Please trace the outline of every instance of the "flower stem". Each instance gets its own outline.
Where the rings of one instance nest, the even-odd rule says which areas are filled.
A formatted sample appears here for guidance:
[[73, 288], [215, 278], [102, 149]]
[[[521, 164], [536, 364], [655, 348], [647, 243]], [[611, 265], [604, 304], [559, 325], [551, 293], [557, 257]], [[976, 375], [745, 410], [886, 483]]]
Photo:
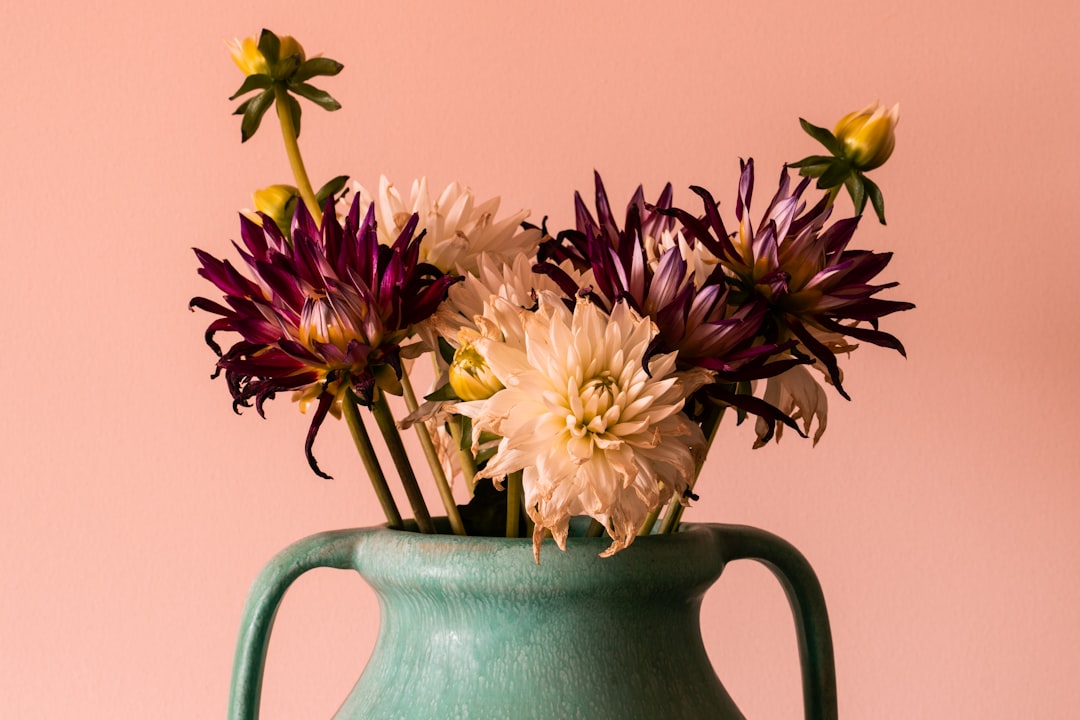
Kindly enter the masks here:
[[321, 211], [303, 162], [298, 143], [297, 131], [293, 121], [287, 97], [287, 91], [281, 87], [274, 86], [275, 103], [286, 151], [295, 180], [300, 194], [317, 225], [321, 225], [322, 215]]
[[589, 524], [585, 536], [590, 538], [601, 537], [604, 531], [604, 526], [599, 521], [592, 519]]
[[371, 410], [386, 443], [409, 501], [417, 526], [421, 533], [432, 534], [436, 531], [414, 473], [395, 421], [384, 392], [376, 391], [376, 396], [371, 405]]
[[387, 483], [365, 427], [361, 419], [354, 394], [349, 390], [342, 401], [343, 411], [357, 449], [387, 520], [388, 528], [397, 529], [403, 528], [403, 522]]
[[507, 504], [506, 527], [506, 538], [517, 538], [520, 534], [520, 524], [522, 509], [523, 494], [524, 494], [522, 482], [523, 478], [523, 471], [519, 470], [510, 474], [507, 479]]
[[462, 416], [455, 415], [448, 420], [449, 430], [457, 451], [464, 476], [471, 496], [475, 490], [477, 469], [475, 459], [470, 451], [462, 446], [463, 433], [462, 424]]
[[657, 507], [650, 512], [646, 518], [638, 532], [638, 536], [642, 536], [652, 534], [654, 530], [661, 511], [661, 507]]
[[[461, 516], [432, 439], [425, 421], [419, 421], [413, 424], [431, 470], [433, 478], [439, 491], [453, 533], [457, 535], [467, 535]], [[418, 407], [416, 397], [407, 372], [403, 370], [401, 380], [406, 406], [410, 413], [416, 411]]]
[[[706, 438], [706, 445], [697, 462], [697, 466], [693, 477], [686, 491], [692, 491], [696, 483], [715, 438], [725, 408], [711, 403], [707, 408], [701, 423], [702, 431]], [[685, 506], [680, 497], [672, 497], [666, 514], [659, 530], [659, 534], [671, 534], [677, 529]]]
[[839, 193], [843, 185], [838, 185], [831, 188], [828, 193], [828, 198], [826, 204], [826, 208], [831, 207], [835, 202], [835, 200]]

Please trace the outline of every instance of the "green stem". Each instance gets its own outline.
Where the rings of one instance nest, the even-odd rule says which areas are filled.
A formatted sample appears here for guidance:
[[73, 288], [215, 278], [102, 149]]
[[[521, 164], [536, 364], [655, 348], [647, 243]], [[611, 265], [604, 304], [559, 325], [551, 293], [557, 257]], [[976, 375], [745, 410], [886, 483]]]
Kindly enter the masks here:
[[454, 414], [448, 421], [449, 430], [457, 452], [464, 477], [471, 497], [475, 490], [477, 469], [474, 457], [469, 449], [462, 447], [462, 417]]
[[523, 471], [519, 470], [510, 474], [507, 479], [507, 504], [506, 527], [506, 538], [517, 538], [520, 534], [520, 524], [524, 492], [522, 483]]
[[843, 186], [842, 184], [833, 187], [829, 190], [828, 194], [828, 198], [826, 204], [826, 208], [830, 207], [834, 204], [835, 200]]
[[275, 103], [284, 142], [293, 175], [296, 181], [298, 190], [316, 224], [321, 225], [322, 213], [303, 162], [299, 147], [297, 134], [287, 100], [287, 91], [279, 86], [274, 86]]
[[376, 397], [372, 403], [371, 410], [390, 453], [407, 496], [418, 528], [421, 533], [432, 534], [436, 531], [414, 473], [395, 421], [384, 392], [376, 390]]
[[[413, 425], [427, 460], [446, 512], [453, 533], [457, 535], [467, 535], [466, 531], [458, 508], [427, 426], [424, 421], [417, 421]], [[401, 379], [406, 406], [410, 413], [415, 412], [418, 408], [416, 397], [407, 372], [403, 371]]]
[[403, 527], [403, 522], [387, 483], [365, 427], [361, 419], [354, 395], [350, 390], [342, 400], [343, 411], [357, 449], [387, 520], [388, 528], [399, 529]]
[[[698, 459], [694, 475], [687, 487], [688, 491], [692, 491], [696, 483], [715, 438], [725, 408], [717, 405], [710, 404], [706, 410], [701, 426], [706, 439], [706, 445], [701, 455]], [[673, 497], [670, 502], [658, 534], [670, 534], [676, 531], [685, 507], [680, 497]]]
[[642, 536], [652, 534], [654, 530], [661, 511], [661, 507], [657, 507], [649, 513], [638, 532], [638, 536]]
[[604, 531], [604, 526], [599, 521], [592, 519], [586, 531], [585, 536], [590, 538], [601, 537]]

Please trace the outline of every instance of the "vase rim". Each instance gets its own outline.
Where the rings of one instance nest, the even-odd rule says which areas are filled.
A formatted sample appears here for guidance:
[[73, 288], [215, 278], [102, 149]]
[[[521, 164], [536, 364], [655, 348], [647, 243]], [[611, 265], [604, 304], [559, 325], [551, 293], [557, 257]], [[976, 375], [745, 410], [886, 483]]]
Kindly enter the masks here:
[[464, 592], [485, 593], [510, 587], [533, 593], [557, 588], [561, 593], [594, 588], [598, 585], [609, 586], [615, 591], [625, 588], [639, 594], [654, 586], [659, 594], [675, 588], [708, 588], [720, 574], [724, 564], [716, 537], [707, 525], [686, 525], [679, 533], [638, 537], [631, 545], [610, 557], [599, 556], [611, 544], [608, 537], [569, 537], [563, 552], [550, 537], [542, 542], [539, 565], [535, 562], [532, 539], [420, 533], [409, 529], [391, 529], [384, 525], [361, 530], [362, 540], [357, 546], [355, 567], [376, 590], [385, 587], [455, 587]]

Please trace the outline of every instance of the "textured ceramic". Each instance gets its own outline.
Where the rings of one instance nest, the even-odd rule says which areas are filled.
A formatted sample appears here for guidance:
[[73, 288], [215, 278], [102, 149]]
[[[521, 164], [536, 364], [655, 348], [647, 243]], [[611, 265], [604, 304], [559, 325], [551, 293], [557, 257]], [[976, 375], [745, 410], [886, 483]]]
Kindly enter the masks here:
[[430, 535], [376, 528], [330, 532], [301, 540], [277, 556], [257, 578], [246, 605], [234, 670], [230, 715], [235, 720], [257, 719], [263, 665], [274, 615], [287, 586], [310, 568], [327, 567], [357, 570], [374, 589], [380, 600], [381, 622], [377, 643], [363, 674], [335, 717], [339, 719], [488, 720], [726, 719], [743, 717], [714, 673], [700, 638], [699, 614], [702, 597], [730, 560], [755, 559], [772, 568], [788, 595], [795, 616], [802, 663], [806, 718], [833, 719], [837, 716], [832, 644], [823, 596], [810, 565], [789, 543], [763, 531], [741, 526], [693, 525], [674, 535], [644, 537], [610, 559], [597, 557], [607, 540], [572, 536], [565, 554], [549, 541], [544, 546], [539, 567], [533, 562], [531, 541]]

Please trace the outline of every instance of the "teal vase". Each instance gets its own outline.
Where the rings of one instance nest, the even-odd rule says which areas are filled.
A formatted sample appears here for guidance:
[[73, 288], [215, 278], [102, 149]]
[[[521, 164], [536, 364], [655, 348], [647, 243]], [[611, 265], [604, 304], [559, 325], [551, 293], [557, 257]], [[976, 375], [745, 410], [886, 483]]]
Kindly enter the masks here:
[[801, 658], [806, 719], [825, 720], [838, 717], [832, 644], [822, 590], [809, 564], [795, 548], [773, 535], [750, 527], [699, 524], [672, 535], [642, 537], [612, 558], [597, 557], [609, 542], [600, 538], [570, 537], [565, 554], [547, 540], [535, 565], [531, 540], [422, 534], [383, 527], [322, 533], [300, 541], [276, 556], [255, 581], [246, 603], [234, 667], [229, 718], [251, 720], [258, 718], [262, 672], [276, 608], [292, 581], [311, 568], [330, 567], [357, 571], [377, 594], [382, 612], [378, 638], [367, 667], [335, 716], [340, 720], [568, 720], [743, 719], [711, 667], [701, 638], [699, 622], [702, 598], [730, 560], [750, 559], [765, 563], [779, 579], [793, 609]]

